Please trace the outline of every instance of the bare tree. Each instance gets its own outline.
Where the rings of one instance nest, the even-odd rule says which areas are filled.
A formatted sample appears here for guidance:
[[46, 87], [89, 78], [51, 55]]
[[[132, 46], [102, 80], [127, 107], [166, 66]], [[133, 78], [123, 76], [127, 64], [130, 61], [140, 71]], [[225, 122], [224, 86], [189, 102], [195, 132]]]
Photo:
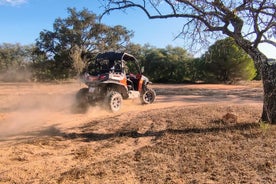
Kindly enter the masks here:
[[276, 64], [269, 64], [267, 58], [257, 47], [262, 43], [267, 43], [276, 47], [276, 42], [271, 38], [276, 38], [276, 9], [275, 0], [101, 0], [104, 4], [105, 9], [103, 16], [115, 10], [125, 10], [129, 8], [139, 8], [151, 19], [183, 18], [183, 27], [182, 31], [178, 36], [183, 38], [189, 40], [192, 45], [201, 45], [210, 39], [214, 39], [218, 36], [228, 36], [233, 38], [237, 44], [249, 54], [254, 61], [256, 68], [260, 71], [263, 83], [264, 95], [263, 112], [260, 120], [276, 124]]

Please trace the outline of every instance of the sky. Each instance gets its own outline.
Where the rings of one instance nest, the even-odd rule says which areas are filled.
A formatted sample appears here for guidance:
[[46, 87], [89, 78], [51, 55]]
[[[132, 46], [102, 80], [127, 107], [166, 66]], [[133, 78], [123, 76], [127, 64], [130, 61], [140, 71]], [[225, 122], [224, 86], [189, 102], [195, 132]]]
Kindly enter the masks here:
[[[40, 32], [44, 30], [51, 30], [54, 22], [56, 18], [64, 18], [68, 17], [67, 7], [73, 8], [74, 7], [79, 11], [85, 8], [99, 16], [103, 11], [98, 0], [0, 0], [0, 44], [5, 43], [19, 43], [23, 45], [33, 44], [38, 37]], [[182, 39], [175, 39], [176, 35], [178, 35], [182, 28], [182, 23], [180, 19], [149, 20], [141, 10], [137, 9], [131, 9], [126, 11], [126, 13], [117, 11], [103, 17], [102, 23], [110, 26], [121, 25], [134, 32], [134, 36], [131, 41], [142, 45], [147, 44], [160, 48], [164, 48], [168, 45], [184, 47], [188, 44]], [[269, 58], [276, 58], [276, 49], [265, 45], [261, 49]]]

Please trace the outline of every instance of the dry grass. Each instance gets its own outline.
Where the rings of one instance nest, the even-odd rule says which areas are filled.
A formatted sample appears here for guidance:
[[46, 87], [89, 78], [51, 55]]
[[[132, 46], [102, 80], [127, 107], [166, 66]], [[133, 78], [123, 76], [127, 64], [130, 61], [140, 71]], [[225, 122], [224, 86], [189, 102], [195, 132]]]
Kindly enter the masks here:
[[[65, 129], [55, 124], [20, 134], [15, 137], [1, 138], [0, 143], [0, 183], [115, 183], [187, 183], [191, 184], [202, 183], [267, 183], [276, 183], [276, 157], [275, 153], [276, 127], [258, 123], [261, 111], [261, 104], [224, 104], [217, 103], [199, 104], [192, 105], [182, 105], [151, 109], [132, 110], [113, 115], [105, 115], [94, 118], [87, 122]], [[224, 121], [224, 117], [228, 112], [236, 116], [236, 121]]]

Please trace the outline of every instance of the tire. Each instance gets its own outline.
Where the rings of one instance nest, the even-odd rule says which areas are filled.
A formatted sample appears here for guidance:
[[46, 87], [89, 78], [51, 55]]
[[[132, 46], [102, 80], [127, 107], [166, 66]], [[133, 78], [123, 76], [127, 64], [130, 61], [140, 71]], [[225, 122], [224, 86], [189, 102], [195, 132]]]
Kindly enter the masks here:
[[88, 92], [89, 94], [88, 88], [83, 88], [79, 90], [76, 95], [76, 99], [73, 110], [76, 113], [86, 113], [88, 109], [89, 105], [88, 98]]
[[156, 94], [154, 90], [152, 89], [147, 89], [140, 97], [141, 103], [144, 104], [150, 104], [154, 102], [156, 97]]
[[108, 92], [105, 98], [105, 104], [108, 110], [112, 112], [116, 112], [119, 111], [122, 105], [122, 103], [123, 99], [121, 94], [115, 91], [111, 91], [109, 92]]

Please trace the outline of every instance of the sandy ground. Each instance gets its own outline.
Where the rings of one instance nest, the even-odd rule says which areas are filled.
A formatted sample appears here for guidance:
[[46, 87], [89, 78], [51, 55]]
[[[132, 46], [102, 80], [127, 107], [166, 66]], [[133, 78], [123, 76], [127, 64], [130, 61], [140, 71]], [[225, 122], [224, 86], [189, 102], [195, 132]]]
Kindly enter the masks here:
[[[150, 105], [141, 105], [138, 100], [125, 100], [122, 109], [117, 113], [109, 113], [99, 107], [90, 108], [86, 114], [78, 114], [72, 113], [71, 108], [76, 92], [84, 85], [76, 83], [48, 84], [22, 83], [0, 83], [0, 183], [222, 183], [272, 183], [276, 181], [275, 154], [275, 133], [269, 139], [266, 155], [259, 156], [264, 147], [250, 148], [250, 143], [244, 144], [244, 135], [251, 137], [250, 130], [253, 137], [257, 135], [264, 136], [263, 131], [267, 129], [264, 124], [263, 129], [256, 128], [262, 105], [262, 90], [259, 84], [233, 85], [153, 85], [158, 95], [155, 103]], [[246, 156], [246, 151], [254, 149], [259, 157], [256, 168], [261, 167], [258, 172], [251, 168], [246, 172], [252, 158], [248, 157], [247, 165], [239, 164], [242, 158], [237, 155]], [[219, 118], [227, 112], [235, 114], [239, 117], [239, 125], [223, 123]], [[191, 151], [190, 156], [199, 157], [198, 164], [189, 163], [189, 156], [182, 157], [180, 152], [187, 149]], [[218, 138], [214, 151], [210, 142], [206, 145], [204, 135], [210, 132], [215, 134], [207, 138], [214, 142]], [[182, 147], [176, 146], [184, 141], [177, 136], [187, 136], [192, 133], [190, 137], [185, 138], [188, 147]], [[237, 141], [241, 137], [242, 148], [236, 146], [231, 142], [230, 148], [228, 141]], [[231, 158], [229, 162], [223, 159], [228, 149]], [[174, 164], [185, 163], [192, 167], [182, 171], [185, 167]], [[197, 172], [198, 168], [205, 167], [210, 163], [210, 168]], [[204, 165], [201, 154], [205, 154], [208, 147], [209, 156], [204, 156]], [[195, 134], [202, 131], [207, 132], [195, 138]], [[238, 166], [231, 165], [231, 159], [237, 161]], [[224, 153], [222, 148], [223, 144], [228, 145]], [[231, 130], [225, 134], [220, 134], [226, 130]], [[160, 154], [165, 150], [169, 152]], [[262, 141], [261, 136], [257, 141]], [[232, 133], [237, 129], [238, 133]], [[211, 166], [216, 167], [212, 171]], [[170, 150], [172, 145], [176, 145]], [[168, 142], [173, 141], [167, 146]]]
[[[83, 84], [76, 82], [77, 83], [57, 84], [48, 84], [20, 83], [16, 84], [10, 83], [4, 83], [0, 84], [0, 137], [4, 135], [10, 135], [32, 130], [38, 128], [46, 127], [55, 125], [61, 128], [68, 128], [78, 126], [84, 123], [90, 122], [91, 120], [102, 117], [114, 116], [99, 107], [91, 107], [88, 113], [84, 114], [76, 114], [72, 113], [71, 109], [76, 93], [80, 88], [85, 87]], [[262, 104], [261, 96], [262, 92], [259, 87], [240, 85], [213, 85], [205, 84], [203, 85], [154, 85], [152, 86], [156, 91], [158, 95], [155, 103], [148, 106], [146, 105], [141, 105], [138, 99], [125, 100], [121, 111], [115, 115], [129, 112], [145, 111], [153, 109], [159, 109], [171, 107], [192, 105], [221, 103], [230, 104]]]

